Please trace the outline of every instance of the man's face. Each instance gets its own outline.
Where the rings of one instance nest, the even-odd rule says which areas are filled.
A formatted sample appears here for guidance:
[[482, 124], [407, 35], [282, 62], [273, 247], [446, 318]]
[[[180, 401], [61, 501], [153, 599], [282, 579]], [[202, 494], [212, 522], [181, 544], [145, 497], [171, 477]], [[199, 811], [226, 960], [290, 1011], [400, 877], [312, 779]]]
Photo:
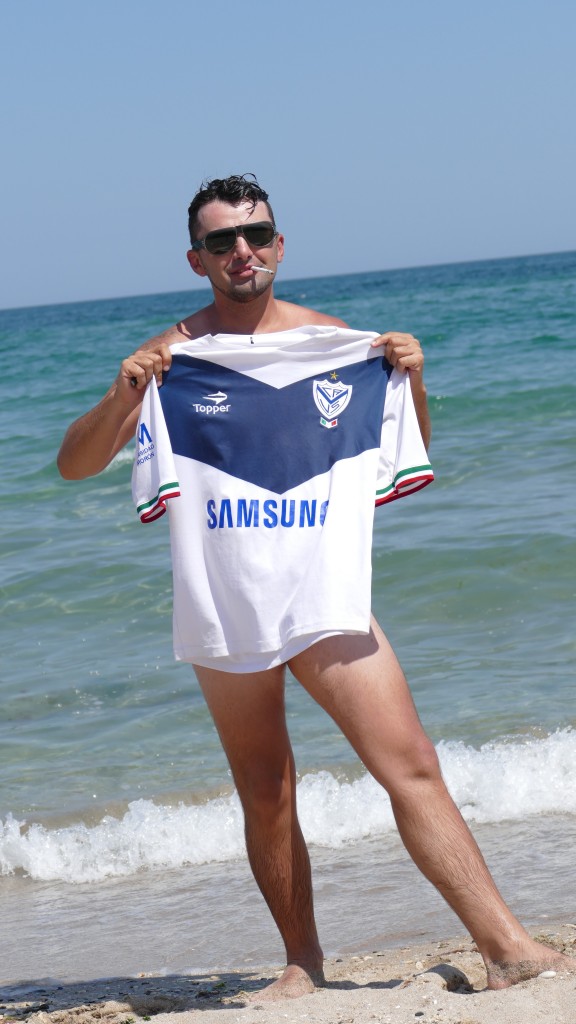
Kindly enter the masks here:
[[[263, 266], [275, 272], [284, 255], [284, 237], [278, 234], [269, 245], [258, 248], [252, 247], [242, 235], [238, 233], [234, 246], [228, 253], [212, 254], [203, 248], [188, 251], [187, 258], [194, 272], [208, 279], [215, 290], [237, 302], [249, 302], [269, 289], [274, 279], [273, 275], [252, 270], [252, 266]], [[248, 200], [237, 207], [215, 200], [201, 208], [198, 217], [196, 237], [201, 240], [211, 231], [252, 223], [271, 222], [270, 214], [264, 201], [253, 206]]]

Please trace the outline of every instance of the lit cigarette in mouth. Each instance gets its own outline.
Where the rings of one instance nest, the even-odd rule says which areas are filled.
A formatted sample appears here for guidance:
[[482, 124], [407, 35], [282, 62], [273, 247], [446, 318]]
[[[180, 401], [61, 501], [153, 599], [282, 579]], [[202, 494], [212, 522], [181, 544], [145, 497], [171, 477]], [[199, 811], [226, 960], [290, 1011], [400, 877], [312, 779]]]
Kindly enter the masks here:
[[263, 266], [251, 265], [250, 268], [251, 269], [255, 272], [260, 271], [271, 275], [275, 274], [273, 273], [275, 272]]

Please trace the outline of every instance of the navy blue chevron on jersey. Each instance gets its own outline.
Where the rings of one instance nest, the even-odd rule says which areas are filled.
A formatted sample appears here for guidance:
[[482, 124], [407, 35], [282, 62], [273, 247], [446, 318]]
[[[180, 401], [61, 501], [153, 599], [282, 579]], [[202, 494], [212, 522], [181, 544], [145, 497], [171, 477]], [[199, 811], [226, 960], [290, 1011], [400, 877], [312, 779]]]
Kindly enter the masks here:
[[174, 642], [176, 658], [235, 672], [253, 671], [283, 662], [325, 635], [369, 631], [372, 523], [374, 506], [426, 485], [433, 477], [418, 428], [407, 377], [397, 372], [370, 343], [378, 335], [315, 325], [276, 334], [250, 337], [231, 335], [208, 336], [172, 345], [173, 362], [159, 390], [153, 379], [147, 390], [138, 427], [132, 491], [142, 522], [152, 521], [169, 509], [174, 575]]
[[[171, 368], [159, 393], [173, 454], [203, 463], [276, 493], [281, 494], [326, 471], [339, 459], [351, 458], [370, 448], [379, 448], [384, 401], [391, 367], [380, 357], [370, 361], [365, 359], [335, 371], [331, 362], [326, 371], [345, 382], [348, 395], [354, 390], [358, 396], [341, 415], [342, 430], [323, 430], [322, 416], [314, 399], [314, 390], [318, 383], [313, 374], [279, 388], [256, 377], [186, 354], [174, 354]], [[366, 416], [366, 402], [373, 406], [370, 416]], [[337, 410], [333, 406], [329, 419], [335, 421]], [[213, 394], [227, 396], [217, 404]]]

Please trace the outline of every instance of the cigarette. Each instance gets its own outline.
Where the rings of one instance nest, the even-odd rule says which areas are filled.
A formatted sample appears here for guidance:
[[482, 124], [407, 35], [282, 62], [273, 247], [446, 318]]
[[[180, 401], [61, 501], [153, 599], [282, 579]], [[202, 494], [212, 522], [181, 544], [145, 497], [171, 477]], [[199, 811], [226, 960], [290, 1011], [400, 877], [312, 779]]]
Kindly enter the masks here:
[[273, 275], [274, 273], [275, 272], [263, 266], [251, 265], [250, 268], [251, 269], [256, 272], [256, 271], [260, 271], [269, 274]]

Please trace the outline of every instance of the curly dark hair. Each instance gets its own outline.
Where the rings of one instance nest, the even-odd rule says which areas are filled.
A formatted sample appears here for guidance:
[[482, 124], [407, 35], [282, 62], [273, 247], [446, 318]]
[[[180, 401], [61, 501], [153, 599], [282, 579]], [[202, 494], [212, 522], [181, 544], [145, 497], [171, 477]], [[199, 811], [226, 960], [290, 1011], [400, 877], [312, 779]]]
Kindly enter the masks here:
[[196, 233], [198, 213], [203, 206], [215, 200], [237, 206], [246, 201], [252, 202], [253, 206], [262, 201], [266, 204], [273, 224], [275, 224], [274, 215], [268, 200], [268, 194], [259, 184], [254, 174], [248, 173], [241, 175], [232, 175], [224, 179], [216, 179], [204, 181], [188, 207], [188, 224], [191, 243], [196, 242]]

